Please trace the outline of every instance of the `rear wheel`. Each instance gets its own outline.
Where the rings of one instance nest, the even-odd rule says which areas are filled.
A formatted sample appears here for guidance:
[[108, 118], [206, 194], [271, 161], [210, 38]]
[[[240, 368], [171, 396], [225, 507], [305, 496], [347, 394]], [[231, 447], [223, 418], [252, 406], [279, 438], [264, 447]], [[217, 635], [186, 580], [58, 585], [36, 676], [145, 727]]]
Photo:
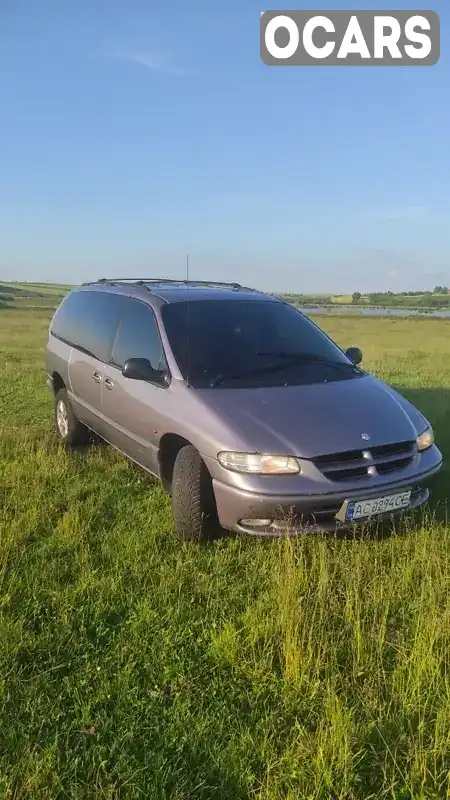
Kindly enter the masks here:
[[55, 394], [55, 426], [58, 437], [62, 440], [67, 448], [70, 448], [86, 444], [89, 438], [89, 431], [76, 417], [69, 400], [66, 389], [62, 388]]
[[172, 483], [172, 506], [176, 533], [183, 539], [195, 541], [204, 541], [212, 537], [219, 529], [216, 506], [211, 478], [205, 464], [197, 450], [191, 445], [186, 445], [180, 449], [175, 460]]

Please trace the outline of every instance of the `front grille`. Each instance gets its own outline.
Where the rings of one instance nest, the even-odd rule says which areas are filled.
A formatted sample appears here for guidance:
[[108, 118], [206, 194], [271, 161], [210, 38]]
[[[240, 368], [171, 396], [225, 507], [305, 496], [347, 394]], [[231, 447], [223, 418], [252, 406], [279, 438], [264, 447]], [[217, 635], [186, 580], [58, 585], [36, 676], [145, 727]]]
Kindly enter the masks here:
[[350, 480], [372, 476], [389, 474], [406, 468], [412, 463], [417, 452], [417, 446], [415, 441], [405, 441], [368, 448], [324, 455], [312, 460], [315, 465], [325, 477], [335, 482]]

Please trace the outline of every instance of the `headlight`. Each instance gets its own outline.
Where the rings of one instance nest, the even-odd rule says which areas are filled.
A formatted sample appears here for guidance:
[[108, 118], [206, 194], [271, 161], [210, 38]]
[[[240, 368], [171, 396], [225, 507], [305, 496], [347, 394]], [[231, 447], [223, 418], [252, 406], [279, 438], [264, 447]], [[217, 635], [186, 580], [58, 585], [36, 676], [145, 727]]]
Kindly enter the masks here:
[[262, 474], [274, 474], [276, 475], [300, 473], [300, 468], [299, 463], [294, 457], [277, 455], [256, 454], [233, 452], [220, 452], [218, 455], [218, 461], [223, 467], [229, 470], [241, 473]]
[[417, 438], [417, 444], [419, 452], [424, 451], [431, 447], [434, 443], [434, 434], [431, 426], [427, 427]]

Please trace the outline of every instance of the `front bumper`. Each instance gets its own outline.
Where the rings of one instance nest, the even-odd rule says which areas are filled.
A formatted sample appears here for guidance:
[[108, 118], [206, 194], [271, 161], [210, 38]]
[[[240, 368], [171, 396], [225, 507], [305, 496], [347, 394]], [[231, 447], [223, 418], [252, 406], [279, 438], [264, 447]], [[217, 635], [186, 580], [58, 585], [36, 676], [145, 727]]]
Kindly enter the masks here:
[[[339, 522], [335, 517], [345, 500], [362, 500], [380, 497], [408, 489], [412, 489], [410, 506], [406, 509], [377, 516], [378, 520], [406, 513], [423, 505], [429, 499], [429, 491], [426, 484], [442, 467], [442, 457], [425, 472], [395, 480], [392, 476], [391, 481], [371, 487], [352, 484], [343, 489], [339, 486], [339, 491], [314, 494], [273, 495], [248, 492], [213, 478], [213, 484], [219, 521], [223, 528], [232, 531], [266, 537], [293, 536], [306, 532], [328, 532], [363, 525], [365, 521], [346, 523]], [[255, 526], [242, 521], [260, 520], [269, 518], [274, 523], [267, 526]]]

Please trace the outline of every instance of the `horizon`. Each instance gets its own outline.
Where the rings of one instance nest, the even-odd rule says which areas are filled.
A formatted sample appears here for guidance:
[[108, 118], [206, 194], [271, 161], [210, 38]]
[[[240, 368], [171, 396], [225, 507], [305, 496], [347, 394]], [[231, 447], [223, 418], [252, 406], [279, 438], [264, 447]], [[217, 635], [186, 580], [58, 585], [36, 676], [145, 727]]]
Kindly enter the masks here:
[[[279, 291], [281, 290], [260, 289], [257, 287], [252, 287], [267, 294], [279, 294], [296, 296], [315, 297], [340, 297], [351, 296], [354, 292], [358, 292], [358, 289], [338, 292], [323, 291], [313, 292], [302, 292], [294, 289]], [[434, 290], [438, 288], [447, 288], [447, 293], [450, 293], [450, 288], [443, 284], [439, 286], [436, 284], [432, 287], [417, 289], [399, 289], [394, 292], [388, 288], [380, 289], [373, 289], [369, 291], [361, 292], [362, 297], [379, 294], [380, 295], [389, 294], [400, 295], [443, 294], [439, 292], [437, 294]], [[0, 278], [0, 287], [3, 285], [27, 285], [39, 287], [39, 286], [76, 288], [82, 284], [79, 283], [60, 282], [39, 280], [29, 280], [17, 278], [13, 280], [4, 280]], [[207, 280], [199, 278], [195, 279], [190, 278], [188, 282], [195, 283], [196, 281]], [[90, 280], [88, 283], [94, 283], [99, 282], [100, 278]], [[183, 281], [187, 279], [179, 278], [174, 279]], [[123, 276], [124, 279], [130, 280], [128, 276]], [[169, 276], [165, 276], [167, 280], [175, 280], [169, 278]], [[165, 282], [163, 277], [160, 282]]]
[[[450, 8], [441, 0], [433, 6], [441, 21], [441, 58], [433, 67], [267, 68], [259, 54], [260, 5], [251, 0], [244, 7], [235, 0], [225, 10], [200, 0], [188, 6], [177, 0], [169, 8], [150, 8], [145, 0], [132, 0], [125, 6], [116, 0], [101, 8], [82, 0], [74, 7], [42, 0], [38, 8], [10, 5], [2, 12], [0, 89], [2, 93], [0, 271], [4, 279], [78, 284], [104, 274], [164, 273], [171, 278], [185, 277], [185, 252], [191, 253], [191, 278], [219, 280], [232, 272], [236, 281], [278, 291], [309, 294], [391, 291], [421, 291], [425, 285], [450, 284], [450, 248], [447, 231], [450, 206], [447, 136], [450, 111], [444, 100], [450, 75], [445, 45], [448, 40]], [[359, 8], [384, 9], [385, 3], [359, 3]], [[397, 8], [422, 8], [416, 1], [397, 4]], [[335, 0], [327, 8], [340, 8]]]

